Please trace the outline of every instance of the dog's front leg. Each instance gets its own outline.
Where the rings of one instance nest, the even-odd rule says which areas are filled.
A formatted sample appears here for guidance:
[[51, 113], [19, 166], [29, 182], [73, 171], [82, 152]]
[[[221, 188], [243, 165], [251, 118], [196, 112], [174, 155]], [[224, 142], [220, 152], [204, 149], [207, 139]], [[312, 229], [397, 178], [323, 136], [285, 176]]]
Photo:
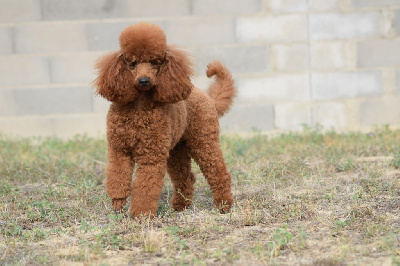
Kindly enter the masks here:
[[109, 145], [108, 151], [109, 163], [106, 170], [106, 184], [107, 194], [111, 197], [112, 201], [113, 208], [116, 210], [121, 210], [126, 203], [126, 198], [130, 196], [132, 191], [131, 187], [133, 170], [134, 166], [134, 162], [131, 156], [121, 152], [117, 151], [110, 146]]
[[166, 160], [158, 162], [138, 162], [138, 167], [136, 173], [136, 177], [134, 181], [133, 187], [133, 191], [131, 199], [131, 207], [130, 211], [133, 216], [136, 217], [144, 216], [152, 218], [155, 216], [158, 206], [158, 200], [160, 196], [162, 189], [164, 180], [164, 176], [166, 172]]

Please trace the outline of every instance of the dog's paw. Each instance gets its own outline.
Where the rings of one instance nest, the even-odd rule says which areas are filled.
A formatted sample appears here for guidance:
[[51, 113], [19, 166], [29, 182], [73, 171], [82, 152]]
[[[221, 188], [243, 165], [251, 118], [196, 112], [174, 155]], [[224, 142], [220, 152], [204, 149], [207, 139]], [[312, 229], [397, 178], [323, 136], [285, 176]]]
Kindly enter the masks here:
[[218, 201], [220, 202], [216, 203], [216, 206], [219, 210], [221, 214], [229, 213], [231, 208], [233, 204], [233, 199], [229, 199], [227, 200]]
[[191, 206], [191, 200], [187, 199], [185, 199], [182, 197], [181, 196], [177, 197], [174, 195], [171, 200], [171, 203], [174, 210], [179, 212], [182, 211], [183, 211]]
[[130, 211], [131, 217], [136, 219], [138, 220], [149, 219], [153, 219], [155, 216], [156, 211], [153, 212], [149, 210], [145, 211], [146, 210], [133, 210], [131, 209]]
[[125, 205], [127, 201], [126, 198], [121, 198], [123, 199], [112, 199], [112, 201], [113, 209], [118, 211], [122, 210], [123, 206]]
[[220, 208], [219, 209], [219, 210], [221, 214], [225, 214], [230, 212], [231, 206], [225, 206]]
[[190, 205], [178, 204], [172, 204], [174, 210], [180, 212], [185, 210], [190, 207]]

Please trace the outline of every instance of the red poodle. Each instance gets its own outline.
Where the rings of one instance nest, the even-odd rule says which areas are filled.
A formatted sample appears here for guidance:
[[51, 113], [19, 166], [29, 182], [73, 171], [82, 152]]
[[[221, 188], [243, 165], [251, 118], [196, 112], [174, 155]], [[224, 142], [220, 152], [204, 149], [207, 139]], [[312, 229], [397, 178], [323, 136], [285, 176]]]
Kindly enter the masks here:
[[[191, 157], [198, 164], [211, 188], [215, 205], [223, 213], [228, 212], [232, 206], [231, 177], [224, 161], [219, 142], [219, 117], [229, 110], [236, 92], [230, 72], [218, 60], [208, 64], [207, 77], [216, 76], [216, 80], [209, 88], [207, 94], [192, 85], [190, 77], [193, 73], [191, 63], [186, 53], [172, 46], [166, 44], [166, 37], [160, 26], [144, 23], [139, 23], [126, 28], [120, 35], [120, 51], [113, 52], [100, 58], [96, 66], [100, 74], [94, 83], [98, 94], [112, 102], [107, 117], [107, 131], [109, 163], [106, 170], [106, 187], [114, 209], [121, 210], [127, 199], [131, 195], [131, 213], [135, 218], [143, 215], [153, 217], [156, 213], [166, 170], [172, 181], [174, 190], [171, 202], [174, 209], [180, 211], [190, 206], [193, 195], [195, 177], [191, 169]], [[132, 176], [135, 163], [137, 164], [136, 177], [132, 185]]]

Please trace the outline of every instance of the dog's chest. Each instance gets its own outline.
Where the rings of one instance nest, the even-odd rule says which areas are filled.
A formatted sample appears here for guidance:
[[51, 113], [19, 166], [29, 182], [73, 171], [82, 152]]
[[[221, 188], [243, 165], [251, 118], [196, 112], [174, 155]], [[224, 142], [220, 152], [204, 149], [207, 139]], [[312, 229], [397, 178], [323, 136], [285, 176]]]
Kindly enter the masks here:
[[130, 149], [135, 148], [142, 143], [148, 142], [151, 138], [156, 139], [160, 133], [160, 129], [166, 130], [167, 127], [164, 115], [157, 111], [144, 111], [138, 110], [114, 111], [110, 110], [108, 117], [108, 138], [111, 145], [116, 146], [115, 148], [125, 149], [128, 148]]
[[177, 143], [182, 136], [187, 123], [187, 113], [184, 103], [149, 110], [123, 109], [111, 108], [107, 118], [107, 132], [109, 144], [115, 148], [121, 150], [129, 151], [134, 153], [143, 151], [152, 152], [157, 152], [161, 147], [170, 149]]

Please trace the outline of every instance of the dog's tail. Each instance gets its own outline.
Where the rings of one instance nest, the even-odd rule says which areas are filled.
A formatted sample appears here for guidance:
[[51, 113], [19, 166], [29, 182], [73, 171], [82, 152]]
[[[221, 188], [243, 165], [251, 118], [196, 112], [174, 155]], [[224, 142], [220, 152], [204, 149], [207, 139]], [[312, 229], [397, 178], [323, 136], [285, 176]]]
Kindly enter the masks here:
[[206, 93], [215, 101], [215, 106], [219, 116], [220, 117], [230, 110], [233, 100], [236, 95], [237, 91], [234, 85], [234, 81], [230, 72], [221, 62], [216, 60], [208, 64], [208, 68], [206, 73], [209, 78], [215, 75], [216, 77], [215, 81], [211, 85]]

